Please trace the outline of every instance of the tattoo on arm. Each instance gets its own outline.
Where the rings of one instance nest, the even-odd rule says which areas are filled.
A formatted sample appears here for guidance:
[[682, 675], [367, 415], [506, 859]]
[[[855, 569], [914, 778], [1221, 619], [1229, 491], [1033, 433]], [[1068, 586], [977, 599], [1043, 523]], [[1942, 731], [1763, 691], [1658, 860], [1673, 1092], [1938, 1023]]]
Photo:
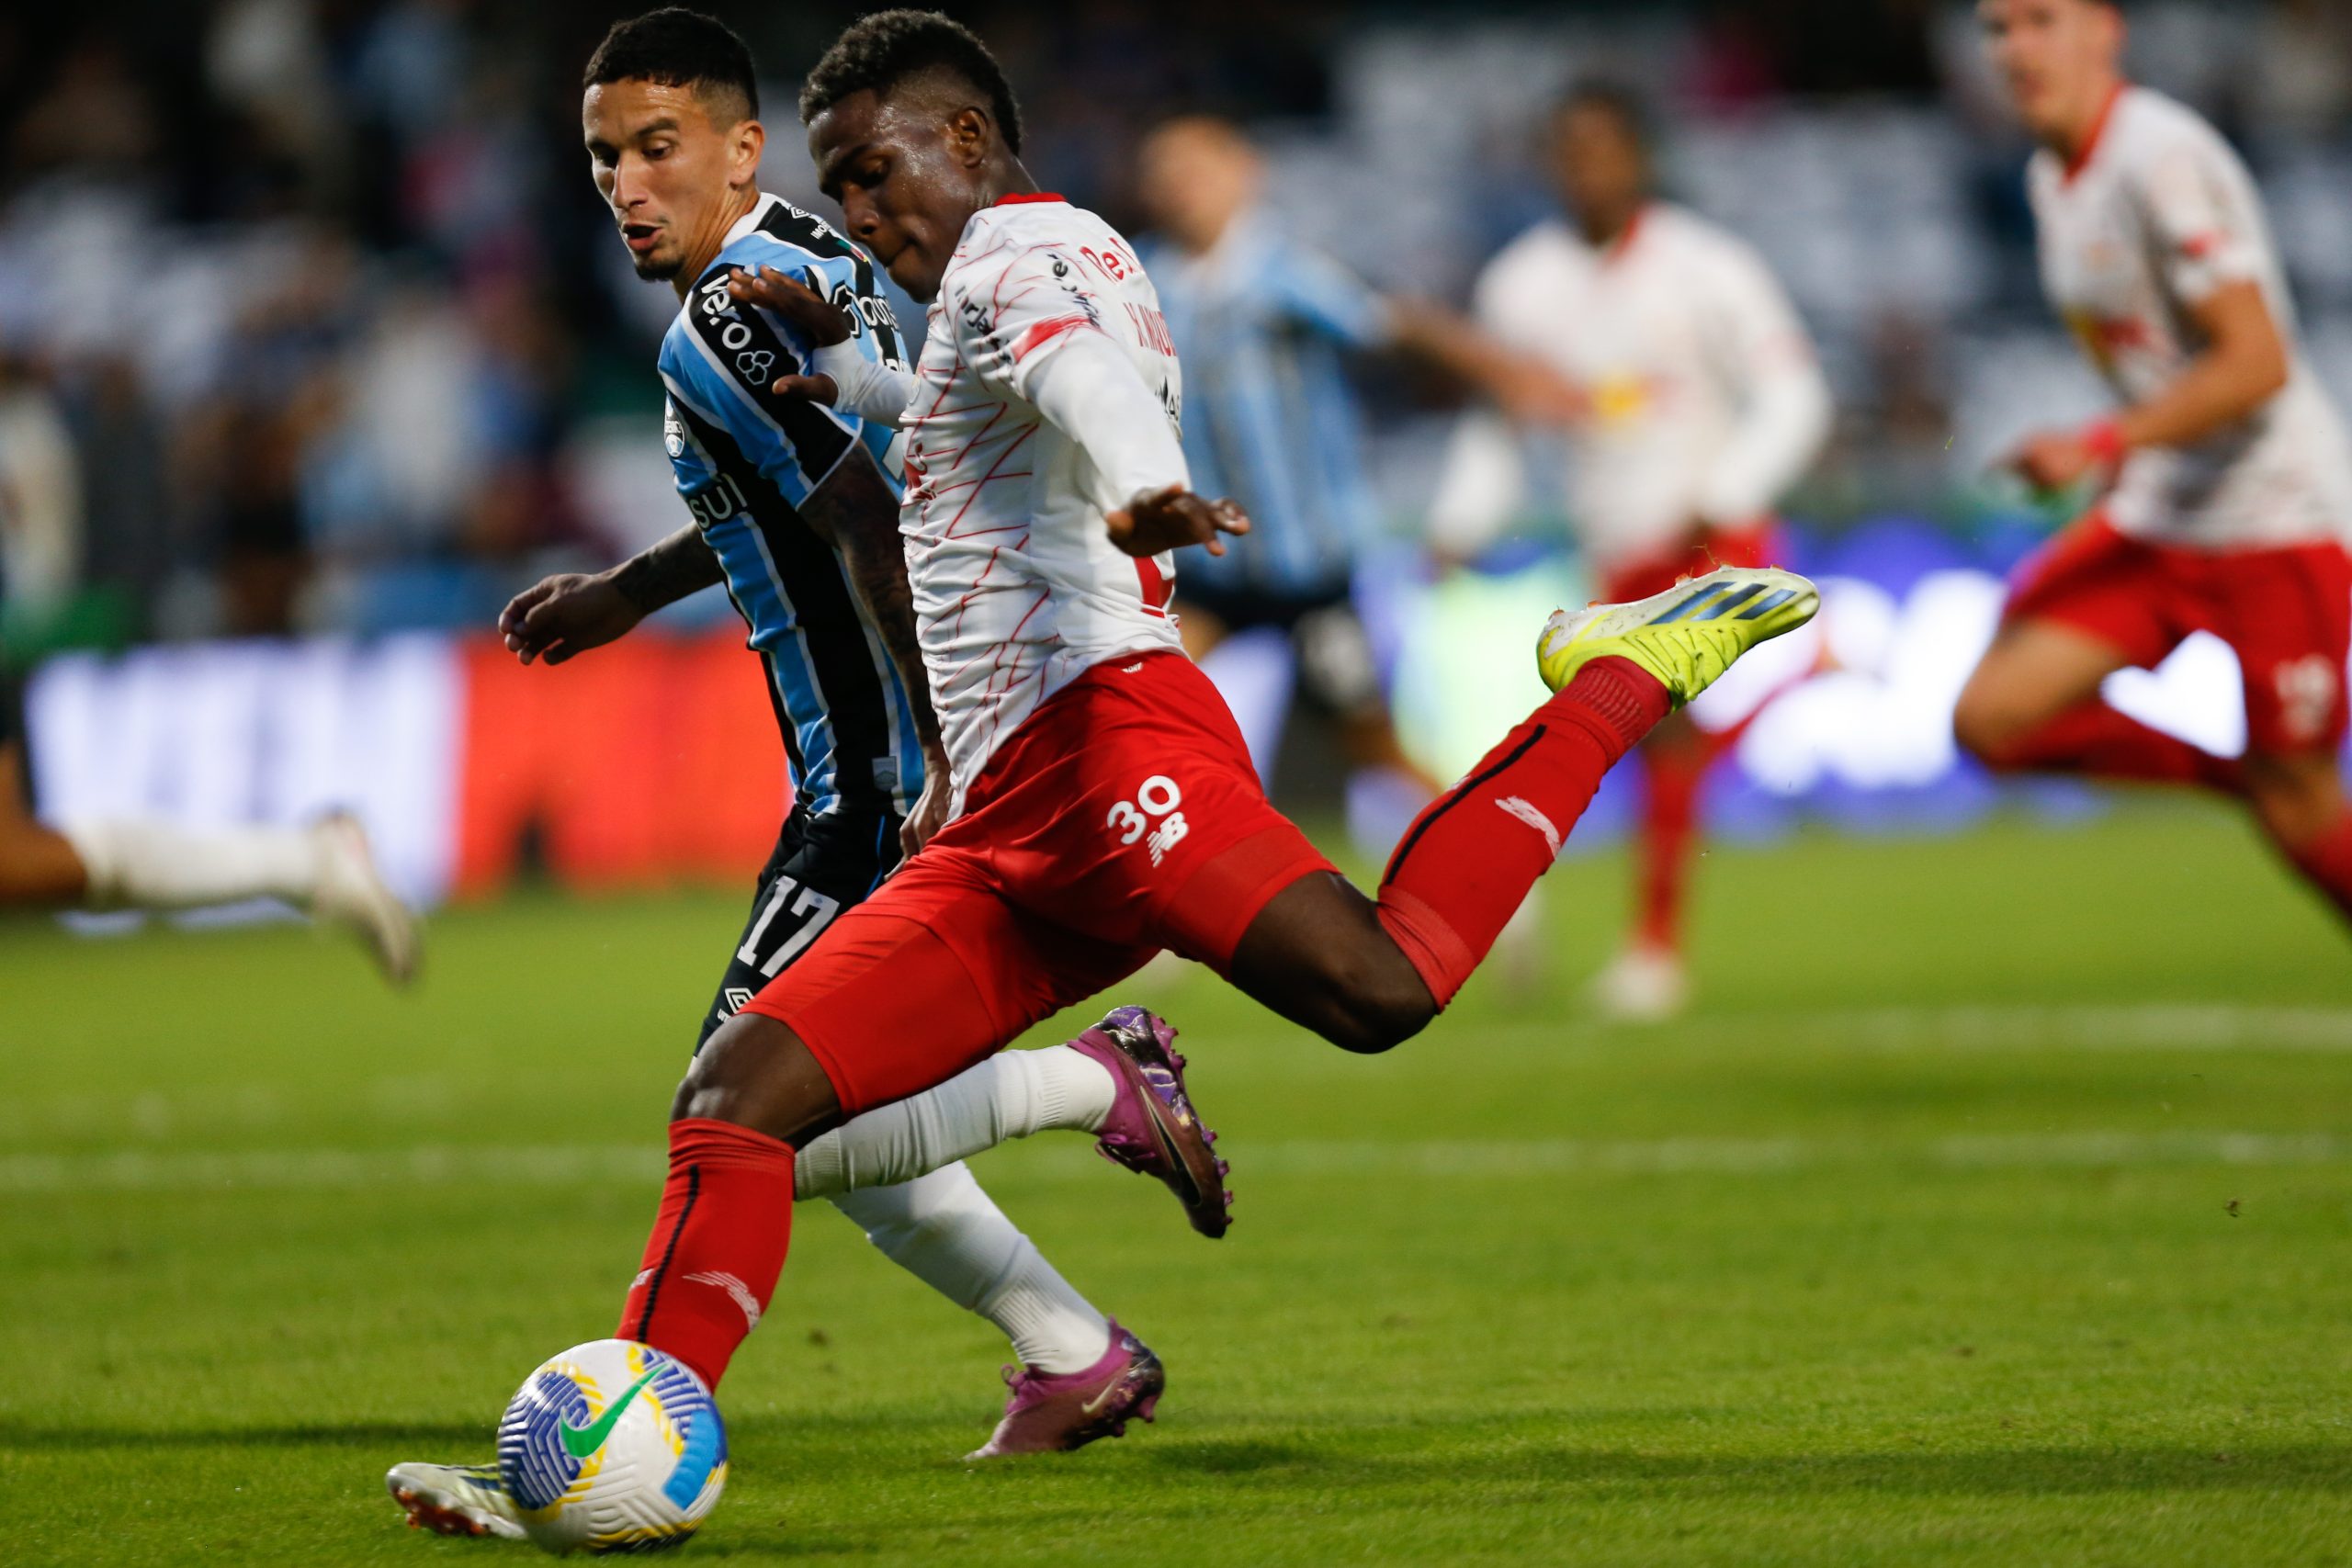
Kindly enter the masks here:
[[648, 615], [722, 581], [719, 560], [694, 525], [688, 525], [628, 560], [613, 574], [614, 586], [639, 611]]
[[800, 508], [804, 520], [842, 555], [852, 581], [911, 698], [918, 738], [927, 752], [940, 748], [940, 734], [920, 647], [899, 523], [899, 501], [864, 450], [853, 450]]

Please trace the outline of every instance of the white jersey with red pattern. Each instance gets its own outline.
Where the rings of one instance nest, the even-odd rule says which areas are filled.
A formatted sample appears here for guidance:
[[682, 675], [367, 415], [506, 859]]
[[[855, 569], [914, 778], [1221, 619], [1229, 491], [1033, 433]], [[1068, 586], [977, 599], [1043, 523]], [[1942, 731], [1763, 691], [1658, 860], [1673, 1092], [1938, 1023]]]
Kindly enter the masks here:
[[1682, 208], [1654, 201], [1613, 244], [1598, 248], [1563, 220], [1544, 221], [1507, 245], [1483, 270], [1475, 290], [1477, 321], [1502, 344], [1545, 362], [1585, 391], [1589, 412], [1568, 434], [1565, 493], [1537, 499], [1519, 434], [1497, 413], [1465, 418], [1453, 447], [1430, 522], [1439, 541], [1468, 553], [1531, 504], [1565, 506], [1581, 545], [1602, 572], [1687, 547], [1695, 524], [1732, 529], [1761, 522], [1817, 455], [1832, 423], [1831, 397], [1803, 323], [1758, 254], [1736, 236]]
[[2187, 107], [2159, 93], [2127, 86], [2111, 102], [2086, 152], [2071, 167], [2050, 150], [2037, 153], [2028, 172], [2046, 292], [2112, 390], [2128, 402], [2147, 401], [2177, 378], [2206, 346], [2188, 311], [2232, 282], [2258, 285], [2290, 353], [2290, 382], [2254, 415], [2190, 446], [2136, 450], [2126, 461], [2106, 508], [2119, 530], [2162, 543], [2205, 548], [2257, 547], [2345, 536], [2352, 528], [2352, 455], [2340, 417], [2300, 353], [2293, 306], [2256, 186], [2241, 160], [2213, 129]]
[[[1181, 374], [1152, 285], [1124, 239], [1103, 220], [1053, 196], [1014, 197], [973, 215], [944, 275], [904, 415], [906, 479], [901, 527], [930, 685], [959, 801], [999, 745], [1044, 701], [1095, 664], [1182, 645], [1167, 607], [1175, 577], [1171, 556], [1133, 558], [1111, 544], [1104, 516], [1133, 498], [1123, 485], [1185, 482], [1173, 430], [1181, 416]], [[1074, 435], [1045, 415], [1031, 394], [1047, 367], [1081, 338], [1117, 344], [1159, 407], [1137, 397], [1145, 419], [1164, 415], [1167, 457], [1113, 479]]]

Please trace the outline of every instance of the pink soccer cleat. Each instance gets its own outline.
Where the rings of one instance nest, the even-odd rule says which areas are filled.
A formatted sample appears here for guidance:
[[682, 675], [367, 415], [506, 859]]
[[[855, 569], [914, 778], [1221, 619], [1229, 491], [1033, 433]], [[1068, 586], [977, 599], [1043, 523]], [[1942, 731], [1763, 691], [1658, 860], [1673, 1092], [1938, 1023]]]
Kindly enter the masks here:
[[1157, 1178], [1176, 1195], [1194, 1230], [1212, 1238], [1221, 1237], [1229, 1226], [1232, 1194], [1223, 1187], [1229, 1167], [1211, 1150], [1217, 1135], [1202, 1122], [1189, 1096], [1183, 1075], [1185, 1058], [1170, 1049], [1177, 1034], [1172, 1026], [1139, 1006], [1120, 1007], [1068, 1043], [1108, 1068], [1118, 1086], [1114, 1104], [1096, 1145], [1105, 1156], [1133, 1171]]
[[1113, 1320], [1110, 1324], [1111, 1342], [1102, 1359], [1079, 1373], [1053, 1375], [1009, 1366], [1002, 1370], [1011, 1393], [1004, 1415], [987, 1443], [966, 1456], [967, 1461], [1018, 1454], [1073, 1450], [1103, 1437], [1122, 1437], [1130, 1417], [1150, 1422], [1165, 1385], [1164, 1368], [1157, 1355]]

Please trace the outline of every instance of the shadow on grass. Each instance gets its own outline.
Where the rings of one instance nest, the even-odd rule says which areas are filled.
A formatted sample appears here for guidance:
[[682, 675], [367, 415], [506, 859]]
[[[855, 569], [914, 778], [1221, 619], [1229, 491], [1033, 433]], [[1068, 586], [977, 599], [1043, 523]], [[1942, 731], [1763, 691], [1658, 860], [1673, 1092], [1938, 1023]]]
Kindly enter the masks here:
[[296, 1425], [277, 1427], [174, 1428], [162, 1430], [98, 1427], [32, 1427], [0, 1423], [0, 1450], [25, 1453], [76, 1451], [258, 1448], [360, 1448], [394, 1444], [459, 1452], [487, 1451], [494, 1443], [494, 1431], [489, 1422], [434, 1424], [401, 1422]]
[[[1402, 1489], [1430, 1499], [1466, 1485], [1487, 1496], [1521, 1487], [1561, 1496], [1645, 1489], [1721, 1496], [1868, 1494], [1984, 1496], [2144, 1492], [2289, 1491], [2352, 1496], [2352, 1443], [2237, 1448], [2049, 1446], [1741, 1455], [1593, 1449], [1532, 1437], [1522, 1428], [1481, 1432], [1465, 1450], [1459, 1428], [1332, 1428], [1326, 1442], [1310, 1436], [1193, 1440], [1176, 1434], [1104, 1449], [1088, 1456], [983, 1467], [981, 1473], [1027, 1483], [1092, 1479], [1132, 1467], [1178, 1485], [1193, 1476], [1232, 1495], [1311, 1490], [1325, 1496], [1358, 1494], [1368, 1503]], [[103, 1427], [33, 1427], [0, 1424], [0, 1451], [23, 1455], [218, 1449], [402, 1450], [432, 1454], [469, 1454], [487, 1450], [489, 1435], [483, 1423], [352, 1422], [155, 1430]], [[861, 1458], [888, 1467], [960, 1468], [933, 1450], [940, 1438], [935, 1422], [864, 1420], [801, 1422], [755, 1416], [733, 1427], [739, 1460], [778, 1444], [800, 1460], [853, 1434]], [[867, 1441], [884, 1427], [900, 1428], [908, 1443], [896, 1461], [872, 1453]], [[829, 1427], [836, 1441], [809, 1440]]]

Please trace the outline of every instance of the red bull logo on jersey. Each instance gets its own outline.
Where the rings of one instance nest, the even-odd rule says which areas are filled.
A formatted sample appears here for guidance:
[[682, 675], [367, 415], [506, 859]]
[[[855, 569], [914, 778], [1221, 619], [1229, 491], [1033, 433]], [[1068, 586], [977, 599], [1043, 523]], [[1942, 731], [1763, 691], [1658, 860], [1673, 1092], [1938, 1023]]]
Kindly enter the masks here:
[[2161, 346], [2154, 332], [2145, 321], [2136, 318], [2101, 316], [2085, 310], [2067, 313], [2065, 322], [2089, 356], [2103, 369], [2110, 368], [2121, 353], [2152, 350]]

